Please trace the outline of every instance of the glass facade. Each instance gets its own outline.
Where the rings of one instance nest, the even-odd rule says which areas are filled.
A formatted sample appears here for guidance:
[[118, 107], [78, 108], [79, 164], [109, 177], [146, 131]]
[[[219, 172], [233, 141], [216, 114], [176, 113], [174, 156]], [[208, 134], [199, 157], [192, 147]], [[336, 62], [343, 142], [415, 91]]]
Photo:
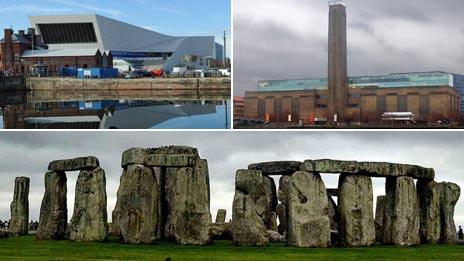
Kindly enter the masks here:
[[[416, 87], [441, 86], [449, 86], [457, 88], [461, 94], [461, 105], [460, 103], [461, 112], [464, 112], [464, 75], [451, 74], [449, 73], [436, 71], [437, 72], [393, 73], [388, 75], [374, 76], [365, 76], [349, 77], [348, 81], [351, 88], [393, 88]], [[313, 79], [291, 80], [281, 80], [259, 81], [259, 92], [291, 91], [314, 90], [322, 90], [327, 89], [327, 78], [315, 78]]]

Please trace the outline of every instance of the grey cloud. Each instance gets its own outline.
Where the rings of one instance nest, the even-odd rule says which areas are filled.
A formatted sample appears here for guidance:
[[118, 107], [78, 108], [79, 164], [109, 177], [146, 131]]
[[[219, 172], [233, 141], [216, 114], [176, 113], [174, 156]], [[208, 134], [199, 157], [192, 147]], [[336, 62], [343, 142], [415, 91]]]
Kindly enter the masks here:
[[[464, 152], [464, 134], [459, 132], [361, 132], [357, 133], [345, 132], [181, 132], [169, 133], [165, 132], [67, 132], [1, 132], [0, 137], [0, 193], [0, 219], [9, 218], [9, 207], [13, 194], [14, 177], [22, 175], [31, 177], [30, 213], [31, 219], [37, 219], [43, 194], [43, 176], [50, 160], [87, 155], [98, 156], [107, 176], [108, 211], [110, 215], [114, 207], [121, 173], [120, 160], [123, 151], [131, 147], [152, 147], [175, 144], [193, 146], [198, 148], [202, 157], [207, 159], [209, 164], [212, 199], [211, 208], [213, 216], [218, 208], [227, 208], [230, 219], [234, 187], [234, 174], [239, 169], [246, 168], [249, 163], [274, 160], [299, 160], [325, 158], [398, 162], [416, 164], [435, 168], [438, 181], [448, 181], [457, 183], [462, 187], [464, 183], [462, 172], [462, 156]], [[68, 174], [68, 209], [71, 216], [74, 197], [74, 188], [77, 177], [76, 172]], [[384, 193], [384, 180], [375, 178], [374, 183], [376, 195]], [[337, 187], [337, 175], [329, 175], [324, 177], [327, 187]], [[458, 224], [464, 223], [464, 207], [459, 203], [456, 211]]]

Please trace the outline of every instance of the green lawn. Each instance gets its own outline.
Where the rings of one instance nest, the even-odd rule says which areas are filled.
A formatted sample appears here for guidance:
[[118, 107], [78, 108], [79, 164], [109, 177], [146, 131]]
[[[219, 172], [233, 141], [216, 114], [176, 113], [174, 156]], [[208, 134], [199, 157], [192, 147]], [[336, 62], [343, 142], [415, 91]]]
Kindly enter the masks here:
[[406, 248], [399, 248], [387, 246], [383, 246], [360, 248], [303, 249], [285, 247], [283, 244], [273, 244], [269, 247], [263, 248], [244, 248], [232, 247], [228, 241], [219, 241], [210, 246], [201, 247], [181, 246], [164, 242], [149, 246], [120, 244], [115, 240], [105, 243], [80, 243], [65, 241], [48, 241], [44, 242], [36, 241], [33, 236], [0, 239], [0, 260], [12, 259], [31, 260], [46, 260], [55, 259], [76, 260], [89, 259], [112, 260], [164, 260], [169, 257], [173, 260], [273, 260], [355, 260], [373, 259], [378, 260], [428, 260], [432, 259], [443, 260], [464, 260], [464, 246], [426, 246]]

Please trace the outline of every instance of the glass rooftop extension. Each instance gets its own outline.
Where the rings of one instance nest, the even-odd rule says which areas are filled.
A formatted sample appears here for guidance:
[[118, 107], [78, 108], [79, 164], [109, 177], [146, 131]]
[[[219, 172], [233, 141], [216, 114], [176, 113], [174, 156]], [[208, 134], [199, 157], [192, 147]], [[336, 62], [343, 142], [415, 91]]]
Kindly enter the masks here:
[[[454, 76], [448, 72], [435, 72], [400, 73], [377, 76], [367, 76], [349, 77], [348, 81], [351, 88], [390, 88], [413, 87], [442, 86], [448, 85], [449, 86], [454, 87]], [[315, 79], [291, 80], [281, 80], [259, 81], [259, 92], [290, 91], [315, 90], [320, 90], [327, 89], [327, 78], [313, 78]]]

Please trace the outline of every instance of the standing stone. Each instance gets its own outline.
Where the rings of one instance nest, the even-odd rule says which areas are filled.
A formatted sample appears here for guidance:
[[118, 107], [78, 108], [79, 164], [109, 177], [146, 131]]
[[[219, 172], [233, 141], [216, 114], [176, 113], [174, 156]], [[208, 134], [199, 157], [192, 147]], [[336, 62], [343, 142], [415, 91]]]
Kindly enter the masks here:
[[118, 234], [123, 242], [134, 244], [150, 244], [158, 238], [158, 185], [152, 169], [142, 165], [135, 164], [129, 165], [125, 168], [121, 177], [120, 184], [117, 194], [117, 200], [115, 208], [112, 214], [113, 218], [113, 223]]
[[67, 185], [66, 187], [67, 180], [65, 172], [61, 171], [57, 172], [51, 172], [45, 173], [45, 193], [41, 204], [39, 224], [36, 236], [38, 240], [61, 240], [65, 238], [67, 227], [67, 199], [66, 195], [67, 191]]
[[420, 243], [419, 234], [419, 204], [413, 178], [408, 177], [389, 177], [386, 182], [386, 205], [383, 226], [383, 242], [387, 244], [393, 244], [399, 246], [406, 246], [417, 245]]
[[81, 170], [78, 177], [76, 185], [74, 211], [69, 227], [70, 233], [70, 240], [79, 241], [102, 241], [107, 239], [108, 235], [107, 210], [106, 179], [104, 170], [99, 167], [92, 170]]
[[28, 234], [29, 223], [29, 203], [28, 198], [29, 194], [30, 180], [28, 177], [17, 177], [15, 180], [14, 195], [13, 200], [10, 206], [11, 214], [11, 218], [9, 226], [9, 232], [14, 235], [20, 236]]
[[265, 190], [265, 197], [261, 197], [256, 203], [256, 208], [263, 221], [265, 225], [268, 230], [273, 230], [271, 229], [272, 223], [272, 212], [275, 212], [278, 201], [277, 200], [275, 181], [271, 178], [263, 175], [263, 182]]
[[235, 185], [235, 194], [233, 202], [233, 215], [232, 224], [233, 244], [237, 246], [263, 246], [267, 245], [269, 240], [267, 230], [257, 208], [257, 202], [264, 200], [266, 200], [266, 189], [261, 171], [245, 170], [238, 170], [236, 174]]
[[382, 237], [383, 239], [383, 221], [385, 214], [386, 200], [386, 196], [378, 196], [377, 198], [375, 216], [375, 228], [376, 242], [383, 242]]
[[370, 177], [345, 174], [341, 174], [339, 181], [339, 186], [338, 207], [340, 215], [340, 241], [343, 246], [369, 246], [375, 242], [375, 233], [373, 211], [373, 198], [372, 181]]
[[267, 230], [276, 231], [277, 233], [278, 229], [277, 220], [277, 216], [276, 212], [271, 212], [270, 225], [269, 229]]
[[280, 204], [277, 205], [276, 212], [278, 216], [279, 221], [278, 230], [279, 234], [283, 235], [286, 231], [287, 225], [287, 213], [285, 205], [284, 205], [280, 203]]
[[328, 200], [328, 211], [330, 222], [330, 229], [338, 232], [339, 228], [339, 213], [338, 208], [334, 200], [329, 195]]
[[460, 196], [460, 187], [453, 183], [441, 182], [443, 183], [438, 183], [438, 189], [440, 197], [440, 205], [441, 227], [441, 234], [440, 241], [445, 244], [456, 244], [456, 229], [454, 219], [454, 214], [455, 206]]
[[217, 211], [216, 220], [215, 218], [215, 223], [225, 223], [226, 217], [226, 213], [228, 212], [224, 209], [220, 209]]
[[178, 244], [187, 245], [205, 245], [211, 243], [211, 235], [210, 230], [211, 224], [209, 179], [207, 161], [202, 159], [197, 158], [194, 163], [194, 167], [186, 167], [178, 169], [174, 168], [168, 168], [166, 175], [166, 187], [165, 185], [167, 208], [167, 221], [165, 229], [165, 234], [167, 238], [174, 239]]
[[300, 171], [293, 174], [290, 179], [288, 201], [288, 218], [287, 241], [290, 246], [299, 247], [328, 247], [330, 244], [330, 222], [328, 214], [328, 203], [326, 189], [322, 180], [319, 174]]
[[417, 190], [419, 201], [420, 211], [419, 216], [420, 222], [420, 239], [421, 243], [435, 244], [439, 243], [441, 230], [440, 217], [440, 197], [436, 181], [430, 181], [421, 179], [417, 181]]
[[289, 188], [289, 184], [291, 176], [281, 176], [281, 178], [279, 180], [278, 199], [280, 202], [286, 206], [288, 206], [288, 200]]

